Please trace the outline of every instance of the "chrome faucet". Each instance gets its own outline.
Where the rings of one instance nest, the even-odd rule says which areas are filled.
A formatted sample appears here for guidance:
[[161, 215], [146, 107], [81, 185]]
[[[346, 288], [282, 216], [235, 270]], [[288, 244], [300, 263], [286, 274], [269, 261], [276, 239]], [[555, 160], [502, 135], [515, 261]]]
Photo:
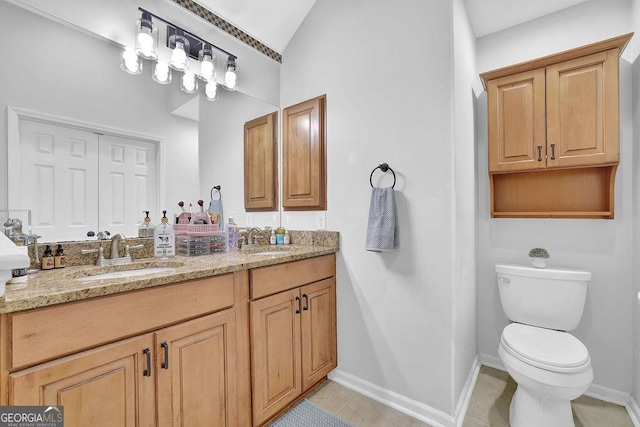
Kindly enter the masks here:
[[125, 237], [121, 234], [120, 235], [119, 233], [114, 235], [111, 239], [111, 259], [114, 260], [118, 258], [119, 258], [119, 244], [121, 241], [125, 241]]
[[260, 227], [249, 227], [247, 230], [247, 241], [248, 239], [247, 246], [249, 247], [254, 245], [258, 245], [257, 241], [254, 244], [255, 235], [252, 239], [252, 233], [256, 231], [261, 232], [262, 231]]

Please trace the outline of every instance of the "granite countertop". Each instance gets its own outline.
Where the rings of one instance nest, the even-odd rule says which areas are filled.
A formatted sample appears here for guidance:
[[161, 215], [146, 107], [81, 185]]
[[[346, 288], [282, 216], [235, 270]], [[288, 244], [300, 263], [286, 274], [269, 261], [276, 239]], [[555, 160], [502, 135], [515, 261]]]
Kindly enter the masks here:
[[[192, 257], [176, 256], [168, 260], [158, 260], [150, 258], [136, 260], [132, 263], [114, 266], [98, 267], [92, 265], [42, 271], [29, 275], [26, 282], [15, 285], [7, 285], [4, 297], [0, 298], [0, 313], [8, 313], [118, 293], [218, 275], [237, 271], [282, 263], [334, 253], [338, 251], [338, 246], [289, 245], [285, 247], [275, 246], [263, 246], [244, 251]], [[155, 267], [168, 267], [174, 270], [133, 277], [122, 277], [99, 280], [86, 280], [91, 276], [104, 273]], [[255, 254], [270, 251], [274, 254]]]

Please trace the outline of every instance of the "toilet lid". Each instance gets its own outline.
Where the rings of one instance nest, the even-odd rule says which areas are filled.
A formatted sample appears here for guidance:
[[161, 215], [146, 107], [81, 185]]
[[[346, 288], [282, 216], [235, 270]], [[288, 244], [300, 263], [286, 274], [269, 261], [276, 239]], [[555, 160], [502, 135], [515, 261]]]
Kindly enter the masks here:
[[581, 366], [589, 361], [589, 354], [583, 343], [569, 333], [515, 323], [511, 323], [503, 330], [503, 341], [516, 353], [524, 358], [552, 368], [569, 368]]

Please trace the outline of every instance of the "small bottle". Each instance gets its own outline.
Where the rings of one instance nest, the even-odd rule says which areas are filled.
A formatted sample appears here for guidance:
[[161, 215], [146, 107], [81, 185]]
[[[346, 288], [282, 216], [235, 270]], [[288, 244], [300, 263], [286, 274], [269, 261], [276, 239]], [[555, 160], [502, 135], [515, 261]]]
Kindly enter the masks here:
[[41, 265], [42, 270], [44, 270], [53, 269], [55, 266], [55, 262], [53, 254], [50, 245], [46, 245], [42, 258], [42, 267]]
[[63, 251], [63, 248], [61, 244], [58, 244], [55, 255], [54, 260], [54, 268], [64, 268], [66, 263], [66, 256]]
[[238, 249], [238, 226], [234, 222], [234, 217], [229, 217], [229, 221], [226, 228], [227, 252], [236, 252]]
[[290, 235], [287, 229], [284, 234], [284, 244], [286, 245], [290, 244]]
[[164, 258], [173, 257], [175, 254], [175, 237], [173, 228], [166, 216], [166, 210], [164, 210], [161, 222], [156, 228], [154, 234], [154, 254], [156, 258]]
[[270, 239], [270, 243], [271, 245], [275, 245], [276, 243], [276, 239], [275, 230], [272, 230], [271, 232]]
[[138, 231], [138, 237], [143, 238], [150, 237], [154, 237], [154, 227], [151, 223], [151, 220], [149, 216], [149, 211], [143, 211], [146, 215], [144, 219], [142, 224], [139, 226]]

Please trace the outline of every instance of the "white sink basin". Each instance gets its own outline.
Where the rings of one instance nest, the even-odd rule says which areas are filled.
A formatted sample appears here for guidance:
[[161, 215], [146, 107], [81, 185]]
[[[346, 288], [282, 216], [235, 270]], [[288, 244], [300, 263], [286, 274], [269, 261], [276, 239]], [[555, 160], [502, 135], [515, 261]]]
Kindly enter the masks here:
[[141, 276], [165, 272], [170, 272], [176, 269], [172, 267], [150, 267], [148, 268], [136, 269], [132, 270], [118, 271], [105, 273], [94, 275], [87, 276], [76, 279], [79, 280], [86, 281], [90, 281], [110, 279], [125, 278]]

